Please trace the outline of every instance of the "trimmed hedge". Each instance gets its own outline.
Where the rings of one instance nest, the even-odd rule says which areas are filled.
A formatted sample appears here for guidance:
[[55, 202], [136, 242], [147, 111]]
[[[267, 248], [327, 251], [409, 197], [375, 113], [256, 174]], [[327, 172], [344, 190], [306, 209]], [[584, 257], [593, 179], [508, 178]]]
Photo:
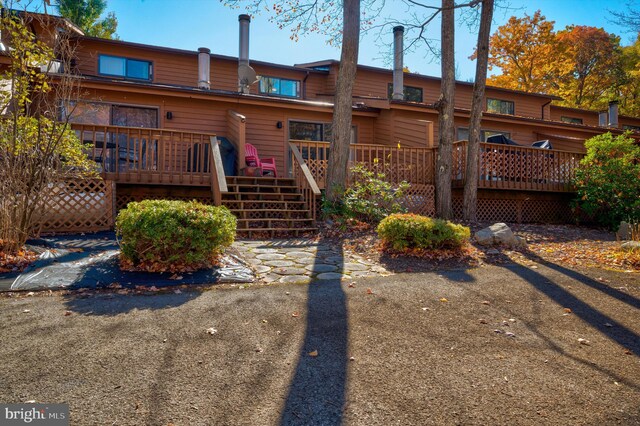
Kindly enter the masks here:
[[412, 214], [392, 214], [381, 221], [377, 228], [377, 232], [382, 241], [396, 250], [415, 249], [426, 249], [457, 248], [463, 246], [470, 238], [470, 229], [462, 225], [455, 224], [449, 221]]
[[237, 221], [234, 215], [225, 207], [218, 207], [206, 205], [193, 201], [189, 202], [162, 200], [144, 200], [146, 201], [129, 203], [126, 209], [120, 211], [116, 220], [116, 232], [120, 239], [122, 266], [158, 272], [169, 270], [174, 271], [195, 270], [209, 265], [224, 249], [233, 243], [236, 231]]

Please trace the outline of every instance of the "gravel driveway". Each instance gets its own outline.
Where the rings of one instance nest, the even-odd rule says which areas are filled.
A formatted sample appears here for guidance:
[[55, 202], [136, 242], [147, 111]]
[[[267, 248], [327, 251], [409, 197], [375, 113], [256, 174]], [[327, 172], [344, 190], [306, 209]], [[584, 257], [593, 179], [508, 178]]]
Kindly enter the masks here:
[[640, 424], [640, 275], [593, 271], [581, 272], [538, 264], [528, 267], [508, 263], [462, 271], [405, 274], [355, 280], [355, 286], [330, 280], [309, 285], [278, 284], [245, 288], [219, 287], [206, 291], [142, 295], [99, 293], [86, 297], [58, 294], [0, 298], [0, 402], [68, 402], [73, 425], [246, 425], [311, 424], [325, 425], [536, 424]]

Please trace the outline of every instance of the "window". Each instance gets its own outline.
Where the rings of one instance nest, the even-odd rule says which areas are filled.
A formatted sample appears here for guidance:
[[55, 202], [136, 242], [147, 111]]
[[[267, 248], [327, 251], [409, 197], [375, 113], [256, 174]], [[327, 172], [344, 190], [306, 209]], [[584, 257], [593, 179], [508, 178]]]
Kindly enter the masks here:
[[[404, 100], [414, 102], [423, 102], [423, 92], [422, 88], [407, 86], [403, 86]], [[388, 87], [388, 98], [392, 100], [393, 88], [393, 84], [389, 82]]]
[[640, 132], [640, 126], [628, 125], [623, 125], [623, 130], [628, 130], [636, 132]]
[[260, 79], [259, 86], [259, 90], [261, 94], [291, 97], [300, 97], [300, 81], [273, 77], [263, 77]]
[[147, 61], [104, 55], [99, 55], [99, 74], [139, 80], [152, 80], [152, 66], [151, 62]]
[[515, 102], [503, 100], [497, 99], [487, 98], [487, 112], [514, 115], [515, 112], [514, 103]]
[[[509, 132], [500, 131], [486, 130], [481, 130], [480, 138], [482, 142], [486, 142], [486, 139], [491, 136], [498, 135], [503, 135], [510, 139], [511, 137]], [[457, 140], [469, 140], [469, 132], [468, 128], [461, 127], [457, 129]]]
[[583, 119], [574, 117], [562, 116], [561, 117], [561, 121], [566, 123], [577, 124], [583, 124]]

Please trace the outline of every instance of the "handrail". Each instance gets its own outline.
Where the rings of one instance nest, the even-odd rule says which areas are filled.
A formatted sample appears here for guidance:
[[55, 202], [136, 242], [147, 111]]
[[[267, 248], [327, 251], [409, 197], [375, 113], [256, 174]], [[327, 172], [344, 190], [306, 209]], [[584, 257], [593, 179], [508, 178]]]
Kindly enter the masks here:
[[228, 110], [228, 139], [236, 146], [237, 152], [237, 168], [238, 172], [245, 167], [245, 158], [246, 154], [245, 150], [246, 140], [246, 117], [232, 110]]
[[[419, 185], [432, 184], [434, 180], [435, 148], [393, 146], [377, 144], [366, 144], [359, 143], [351, 145], [349, 158], [352, 165], [356, 164], [361, 165], [372, 171], [385, 174], [385, 179], [394, 184], [398, 184], [404, 181]], [[297, 146], [314, 177], [322, 188], [326, 185], [324, 181], [328, 165], [328, 154], [331, 143], [322, 141], [318, 142], [313, 141], [291, 140], [290, 142]]]
[[218, 206], [222, 204], [221, 194], [228, 192], [227, 184], [220, 152], [217, 137], [212, 135], [210, 138], [210, 143], [212, 155], [211, 162], [211, 186], [214, 205]]
[[100, 171], [103, 178], [121, 183], [133, 183], [205, 186], [212, 186], [212, 164], [211, 138], [213, 134], [154, 128], [145, 128], [71, 123], [71, 127], [85, 145], [87, 155], [100, 164]]
[[315, 225], [317, 207], [316, 209], [317, 199], [321, 192], [312, 174], [296, 145], [290, 142], [288, 143], [292, 153], [292, 166], [293, 176], [296, 181], [296, 185], [301, 191], [307, 208], [312, 219]]
[[315, 195], [320, 195], [321, 192], [315, 180], [297, 147], [293, 144], [289, 143], [290, 148], [300, 170], [304, 176], [308, 184]]

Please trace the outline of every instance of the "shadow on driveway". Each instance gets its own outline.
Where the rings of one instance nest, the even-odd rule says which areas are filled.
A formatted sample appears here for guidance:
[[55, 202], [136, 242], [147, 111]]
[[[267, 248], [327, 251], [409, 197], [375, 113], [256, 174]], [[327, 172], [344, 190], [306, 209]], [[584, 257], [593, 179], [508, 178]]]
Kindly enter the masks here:
[[[341, 425], [346, 397], [348, 329], [348, 319], [346, 297], [339, 279], [332, 280], [317, 280], [309, 284], [308, 291], [306, 333], [293, 380], [290, 385], [280, 425]], [[344, 264], [344, 254], [341, 241], [336, 248], [340, 249], [338, 256], [343, 259], [337, 265], [340, 272]], [[314, 265], [318, 265], [320, 261], [317, 256]], [[330, 241], [333, 246], [336, 241]], [[312, 355], [317, 351], [317, 356]]]
[[[579, 298], [545, 276], [538, 272], [529, 268], [515, 263], [507, 262], [496, 264], [514, 273], [561, 306], [571, 309], [572, 313], [590, 325], [601, 333], [636, 355], [640, 357], [640, 336], [615, 320]], [[638, 299], [612, 288], [599, 283], [580, 273], [546, 261], [531, 253], [523, 253], [529, 259], [535, 261], [563, 274], [572, 279], [589, 287], [597, 289], [609, 296], [635, 307], [638, 307]]]

